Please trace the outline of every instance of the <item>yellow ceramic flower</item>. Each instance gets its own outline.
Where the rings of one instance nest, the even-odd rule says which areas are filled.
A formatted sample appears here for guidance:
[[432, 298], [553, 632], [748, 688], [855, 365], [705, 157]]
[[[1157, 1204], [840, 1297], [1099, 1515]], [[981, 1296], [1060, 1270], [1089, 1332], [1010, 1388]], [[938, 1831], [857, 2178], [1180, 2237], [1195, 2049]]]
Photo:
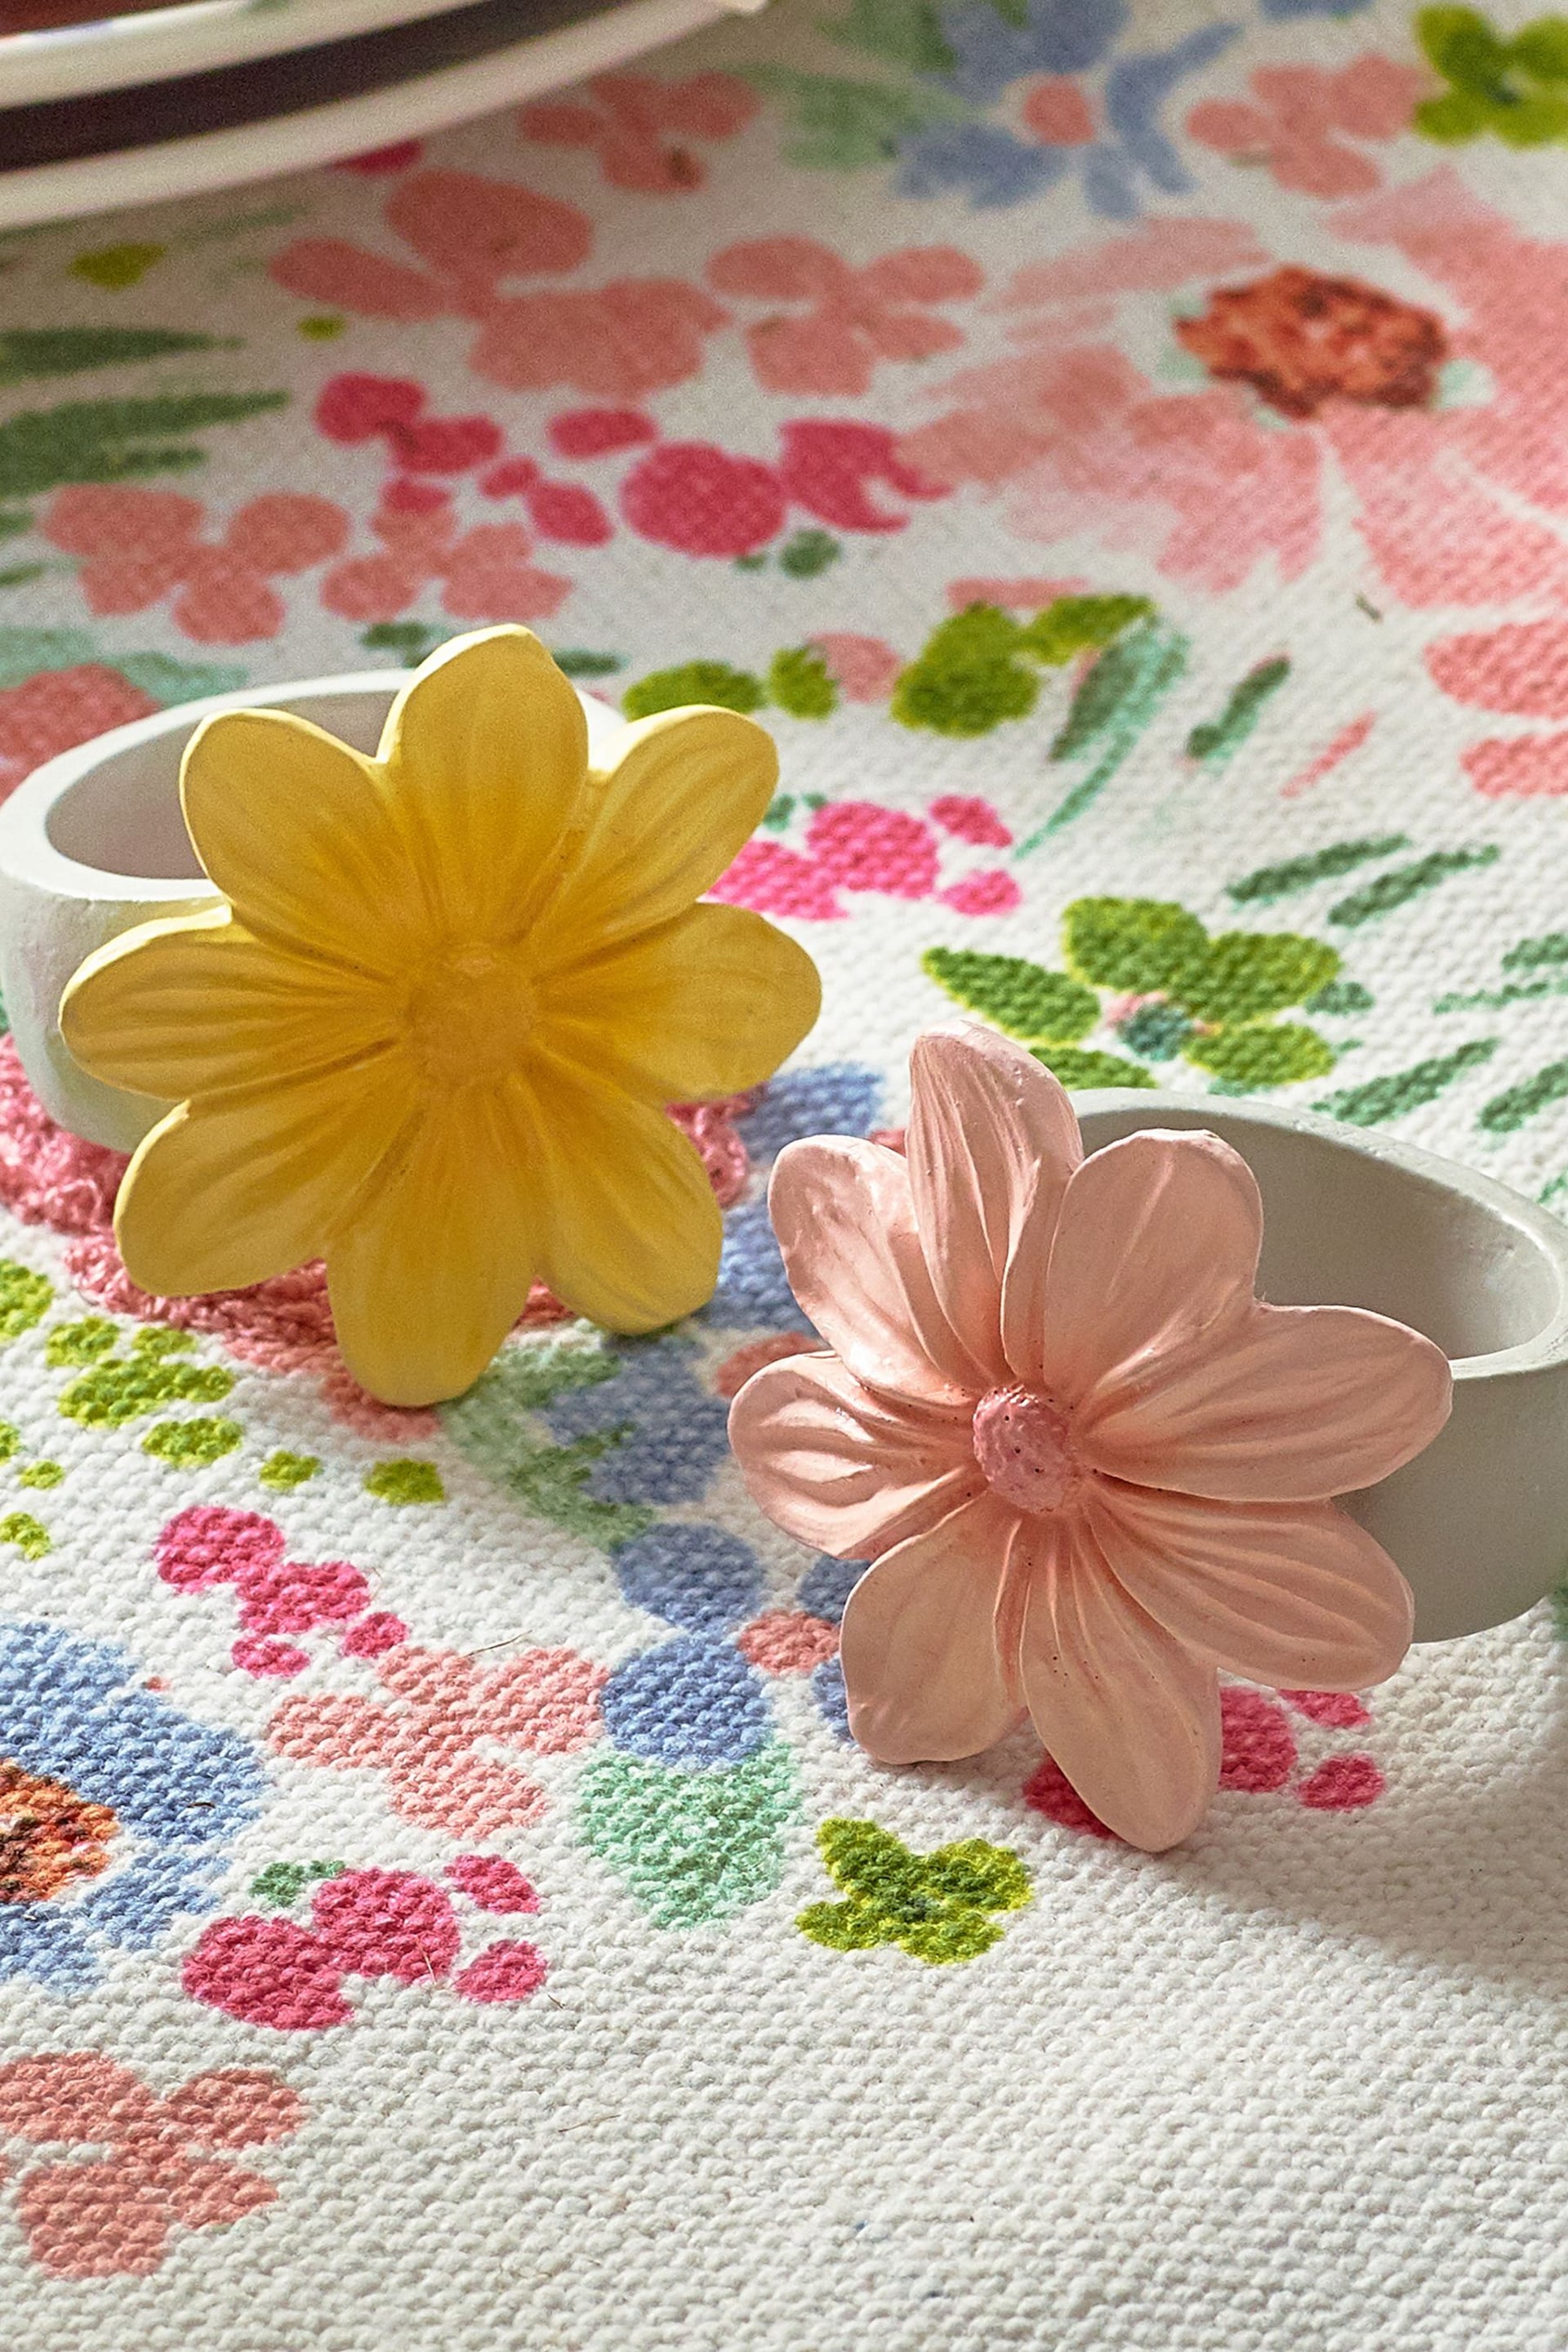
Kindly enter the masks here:
[[574, 691], [531, 632], [505, 627], [452, 643], [397, 698], [374, 761], [284, 712], [225, 712], [201, 725], [186, 751], [181, 789], [189, 833], [226, 908], [140, 926], [87, 960], [64, 993], [60, 1027], [81, 1065], [109, 1083], [176, 1104], [136, 1150], [120, 1194], [115, 1230], [132, 1278], [163, 1296], [242, 1287], [324, 1256], [340, 1345], [355, 1376], [385, 1402], [424, 1405], [462, 1391], [486, 1366], [539, 1277], [578, 1312], [621, 1332], [654, 1329], [703, 1305], [716, 1280], [721, 1222], [700, 1161], [662, 1107], [747, 1087], [770, 1075], [813, 1025], [821, 994], [811, 958], [756, 914], [698, 900], [733, 858], [769, 803], [777, 757], [763, 730], [723, 709], [674, 710], [632, 726], [608, 771], [589, 770], [584, 717]]

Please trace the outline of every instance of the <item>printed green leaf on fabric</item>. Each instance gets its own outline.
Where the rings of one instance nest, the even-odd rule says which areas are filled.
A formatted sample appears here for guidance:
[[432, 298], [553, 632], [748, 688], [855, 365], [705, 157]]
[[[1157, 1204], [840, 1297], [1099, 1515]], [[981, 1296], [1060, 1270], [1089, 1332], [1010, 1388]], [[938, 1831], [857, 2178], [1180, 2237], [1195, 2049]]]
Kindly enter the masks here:
[[762, 707], [767, 698], [762, 681], [753, 675], [720, 661], [698, 660], [650, 674], [626, 690], [621, 705], [627, 719], [636, 719], [689, 704], [717, 705], [749, 716]]
[[1440, 143], [1463, 143], [1489, 132], [1509, 146], [1524, 149], [1568, 141], [1568, 20], [1555, 16], [1536, 19], [1508, 38], [1499, 34], [1480, 13], [1463, 6], [1435, 6], [1419, 11], [1415, 20], [1416, 36], [1430, 64], [1451, 87], [1442, 95], [1423, 100], [1415, 108], [1415, 127], [1425, 137]]
[[900, 140], [942, 120], [961, 119], [967, 110], [936, 90], [905, 89], [805, 72], [779, 66], [759, 65], [749, 68], [745, 78], [765, 95], [779, 101], [793, 127], [784, 149], [788, 161], [807, 169], [854, 171], [885, 164], [898, 156]]
[[12, 1260], [0, 1260], [0, 1341], [12, 1339], [37, 1325], [54, 1299], [52, 1286], [46, 1277]]
[[1151, 1088], [1156, 1084], [1152, 1075], [1142, 1065], [1107, 1052], [1067, 1046], [1033, 1047], [1034, 1056], [1054, 1074], [1068, 1091], [1114, 1087]]
[[1289, 676], [1290, 663], [1286, 656], [1278, 656], [1255, 667], [1235, 687], [1218, 718], [1192, 729], [1185, 744], [1188, 757], [1212, 766], [1221, 765], [1240, 747], [1256, 727], [1266, 705]]
[[797, 531], [780, 548], [777, 558], [779, 568], [789, 577], [805, 580], [818, 576], [841, 558], [843, 551], [841, 542], [831, 534], [818, 527], [811, 526]]
[[817, 1841], [826, 1872], [847, 1899], [815, 1904], [798, 1915], [797, 1925], [813, 1941], [840, 1951], [866, 1950], [889, 1942], [930, 1965], [973, 1960], [999, 1940], [1005, 1931], [994, 1916], [1020, 1909], [1032, 1899], [1028, 1873], [1015, 1853], [973, 1837], [920, 1856], [872, 1822], [833, 1818], [820, 1825]]
[[1313, 1108], [1354, 1125], [1376, 1126], [1433, 1100], [1460, 1076], [1490, 1059], [1498, 1045], [1496, 1037], [1468, 1041], [1447, 1055], [1427, 1058], [1405, 1069], [1386, 1075], [1319, 1100]]
[[[58, 1405], [61, 1414], [89, 1427], [118, 1428], [170, 1402], [215, 1402], [229, 1395], [235, 1376], [221, 1368], [174, 1360], [191, 1348], [190, 1335], [155, 1327], [141, 1329], [124, 1358], [110, 1351], [118, 1336], [114, 1327], [90, 1318], [86, 1324], [60, 1328], [51, 1334], [46, 1351], [50, 1363], [59, 1365], [86, 1360], [91, 1365], [64, 1391]], [[231, 1422], [203, 1425], [216, 1433], [237, 1430]], [[151, 1451], [167, 1453], [174, 1440], [164, 1440]], [[165, 1429], [195, 1428], [195, 1423], [167, 1423]]]
[[901, 725], [955, 737], [978, 737], [1008, 720], [1022, 719], [1033, 709], [1040, 689], [1037, 671], [1019, 656], [1024, 634], [1017, 622], [996, 606], [978, 602], [936, 626], [917, 659], [900, 673], [892, 690], [891, 715]]
[[67, 327], [0, 331], [0, 385], [81, 372], [92, 368], [141, 362], [183, 352], [237, 348], [235, 339], [148, 328]]
[[588, 1759], [578, 1785], [578, 1821], [584, 1841], [661, 1928], [688, 1928], [720, 1921], [762, 1900], [780, 1885], [785, 1864], [783, 1830], [799, 1811], [797, 1783], [788, 1750], [772, 1741], [732, 1767], [686, 1770], [604, 1748]]
[[68, 404], [47, 410], [23, 411], [0, 424], [0, 499], [26, 497], [67, 484], [113, 482], [163, 472], [188, 470], [205, 463], [206, 453], [199, 446], [175, 437], [221, 424], [237, 422], [287, 405], [288, 394], [280, 391], [261, 393], [211, 393]]
[[1493, 1134], [1509, 1134], [1552, 1105], [1568, 1097], [1568, 1060], [1558, 1060], [1489, 1100], [1478, 1114], [1478, 1126]]
[[363, 1481], [364, 1491], [393, 1506], [438, 1505], [447, 1499], [444, 1483], [435, 1464], [416, 1459], [395, 1459], [376, 1464], [366, 1475]]
[[1070, 969], [1096, 986], [1140, 994], [1162, 992], [1179, 997], [1187, 972], [1201, 969], [1209, 944], [1205, 925], [1178, 904], [1150, 899], [1090, 897], [1073, 901], [1064, 916], [1063, 944]]
[[820, 653], [809, 646], [781, 650], [771, 662], [766, 683], [773, 703], [791, 716], [809, 720], [828, 718], [838, 704], [838, 690]]
[[1344, 898], [1329, 909], [1328, 920], [1344, 927], [1356, 927], [1396, 909], [1454, 876], [1495, 864], [1501, 852], [1492, 844], [1470, 849], [1435, 851], [1413, 864], [1381, 876], [1364, 888]]
[[[1109, 594], [1060, 597], [1025, 625], [996, 605], [977, 601], [936, 626], [916, 660], [901, 673], [894, 687], [890, 713], [900, 724], [957, 737], [973, 737], [1030, 714], [1040, 691], [1038, 667], [1061, 667], [1079, 654], [1110, 646], [1126, 631], [1152, 617], [1154, 609], [1146, 598]], [[1075, 712], [1089, 683], [1084, 679], [1072, 707]]]
[[278, 1449], [261, 1465], [257, 1474], [259, 1481], [265, 1486], [281, 1492], [290, 1491], [312, 1479], [321, 1472], [322, 1465], [320, 1457], [297, 1454], [285, 1449]]
[[440, 1411], [447, 1433], [473, 1464], [534, 1514], [607, 1550], [646, 1531], [658, 1515], [643, 1505], [600, 1501], [587, 1490], [594, 1466], [629, 1433], [624, 1426], [592, 1432], [560, 1445], [544, 1440], [532, 1416], [554, 1397], [612, 1379], [618, 1359], [591, 1340], [565, 1338], [542, 1342], [526, 1341], [507, 1347], [472, 1389]]
[[1103, 648], [1135, 622], [1154, 617], [1155, 608], [1147, 597], [1121, 594], [1075, 594], [1058, 598], [1019, 631], [1019, 646], [1045, 666], [1063, 666], [1079, 653]]
[[16, 1512], [0, 1518], [0, 1543], [15, 1545], [29, 1561], [44, 1558], [52, 1549], [52, 1540], [44, 1526], [31, 1514]]
[[1317, 1032], [1304, 1024], [1263, 1023], [1239, 1024], [1194, 1037], [1184, 1049], [1184, 1058], [1232, 1087], [1247, 1090], [1325, 1076], [1335, 1066], [1335, 1052]]
[[1100, 1013], [1095, 992], [1065, 973], [1053, 971], [1021, 958], [935, 948], [922, 957], [923, 970], [958, 1003], [983, 1015], [1009, 1034], [1026, 1042], [1078, 1043], [1095, 1026]]
[[200, 1416], [188, 1419], [157, 1422], [142, 1441], [142, 1451], [175, 1467], [184, 1469], [206, 1466], [238, 1449], [245, 1433], [237, 1423], [222, 1416]]
[[1321, 849], [1258, 868], [1227, 887], [1227, 894], [1237, 904], [1267, 903], [1305, 890], [1323, 880], [1338, 878], [1359, 865], [1409, 847], [1408, 835], [1394, 834], [1346, 840], [1326, 845]]
[[1185, 971], [1170, 992], [1199, 1021], [1248, 1021], [1300, 1004], [1339, 974], [1341, 958], [1333, 947], [1303, 935], [1232, 932], [1212, 937], [1203, 956]]
[[113, 656], [111, 664], [129, 682], [165, 707], [214, 695], [235, 691], [247, 683], [247, 670], [231, 664], [188, 664], [156, 651]]
[[852, 0], [847, 15], [837, 20], [823, 20], [819, 28], [842, 45], [856, 47], [920, 73], [942, 75], [951, 71], [958, 60], [943, 32], [939, 13], [932, 0]]
[[251, 1897], [277, 1909], [291, 1908], [309, 1885], [346, 1874], [348, 1864], [339, 1861], [300, 1863], [279, 1862], [267, 1865], [252, 1878], [248, 1890]]

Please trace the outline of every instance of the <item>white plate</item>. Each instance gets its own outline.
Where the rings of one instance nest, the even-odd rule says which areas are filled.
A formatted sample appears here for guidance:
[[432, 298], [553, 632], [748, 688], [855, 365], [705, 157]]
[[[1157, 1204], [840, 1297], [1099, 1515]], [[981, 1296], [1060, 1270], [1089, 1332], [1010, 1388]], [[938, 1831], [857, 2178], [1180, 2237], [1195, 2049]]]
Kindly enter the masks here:
[[342, 38], [392, 24], [412, 21], [464, 5], [464, 0], [192, 0], [190, 4], [47, 29], [0, 36], [0, 106], [23, 105], [171, 79]]
[[625, 5], [466, 62], [321, 106], [136, 150], [0, 172], [0, 230], [73, 218], [279, 176], [436, 131], [596, 73], [731, 13], [751, 13], [763, 0], [626, 0]]

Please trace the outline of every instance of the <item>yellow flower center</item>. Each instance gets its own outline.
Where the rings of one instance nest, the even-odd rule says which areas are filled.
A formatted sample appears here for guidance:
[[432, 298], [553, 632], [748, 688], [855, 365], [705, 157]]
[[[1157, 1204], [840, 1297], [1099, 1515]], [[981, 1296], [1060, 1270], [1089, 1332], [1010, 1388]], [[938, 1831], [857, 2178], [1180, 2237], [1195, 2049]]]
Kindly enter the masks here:
[[405, 1040], [409, 1053], [433, 1083], [447, 1088], [496, 1079], [517, 1065], [534, 1024], [535, 1000], [517, 953], [478, 941], [462, 941], [447, 948], [421, 967], [408, 992], [404, 1013]]

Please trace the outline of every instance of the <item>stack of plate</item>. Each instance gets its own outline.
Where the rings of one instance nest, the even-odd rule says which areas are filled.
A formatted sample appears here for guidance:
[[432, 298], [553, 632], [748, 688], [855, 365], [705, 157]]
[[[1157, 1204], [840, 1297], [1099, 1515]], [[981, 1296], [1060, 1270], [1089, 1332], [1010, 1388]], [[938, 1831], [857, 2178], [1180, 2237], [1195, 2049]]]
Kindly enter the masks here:
[[455, 123], [594, 73], [757, 0], [188, 0], [107, 17], [90, 16], [93, 0], [0, 0], [0, 229], [73, 216], [255, 180], [363, 152]]

